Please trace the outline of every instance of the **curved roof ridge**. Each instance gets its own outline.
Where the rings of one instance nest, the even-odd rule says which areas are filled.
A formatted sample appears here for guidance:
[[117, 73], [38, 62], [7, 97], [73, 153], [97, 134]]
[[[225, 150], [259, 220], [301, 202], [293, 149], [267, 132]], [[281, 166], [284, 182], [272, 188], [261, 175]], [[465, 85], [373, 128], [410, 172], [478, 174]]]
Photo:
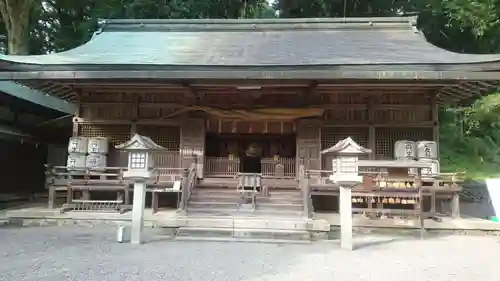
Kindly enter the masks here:
[[377, 23], [406, 23], [410, 22], [416, 24], [417, 16], [404, 16], [402, 17], [360, 17], [338, 18], [327, 17], [319, 18], [275, 18], [269, 19], [99, 19], [98, 21], [100, 25], [126, 24], [246, 24], [250, 23], [257, 24], [282, 24], [305, 23], [336, 23], [340, 24], [345, 23], [366, 23], [370, 22]]
[[118, 31], [135, 31], [139, 32], [150, 31], [226, 31], [236, 30], [241, 31], [299, 30], [308, 29], [313, 30], [336, 29], [409, 29], [416, 25], [416, 17], [368, 17], [366, 18], [310, 18], [290, 19], [286, 18], [282, 19], [101, 19], [98, 21], [100, 29], [99, 32]]

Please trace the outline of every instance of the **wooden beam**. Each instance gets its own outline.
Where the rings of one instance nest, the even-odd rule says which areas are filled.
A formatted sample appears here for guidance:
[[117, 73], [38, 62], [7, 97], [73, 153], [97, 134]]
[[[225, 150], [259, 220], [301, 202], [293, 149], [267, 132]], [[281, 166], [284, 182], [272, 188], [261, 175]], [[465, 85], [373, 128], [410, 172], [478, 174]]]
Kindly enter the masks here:
[[188, 84], [182, 84], [184, 91], [183, 93], [188, 102], [195, 104], [197, 103], [197, 100], [199, 96], [195, 88]]
[[299, 103], [306, 104], [304, 105], [309, 105], [315, 103], [319, 97], [316, 92], [317, 87], [318, 83], [316, 81], [312, 81], [305, 89], [299, 92]]
[[370, 83], [354, 82], [350, 83], [346, 83], [324, 84], [318, 84], [318, 87], [339, 88], [353, 87], [356, 88], [362, 87], [373, 88], [394, 88], [392, 87], [400, 88], [404, 87], [406, 88], [410, 87], [411, 88], [415, 87], [426, 88], [431, 88], [449, 86], [455, 83], [444, 83], [440, 82], [434, 83], [430, 83], [422, 81], [415, 81], [403, 83], [399, 82], [392, 83], [390, 82]]
[[[378, 128], [433, 128], [433, 121], [427, 121], [411, 123], [404, 123], [393, 121], [394, 122], [378, 123], [372, 123], [373, 127]], [[352, 127], [359, 128], [369, 128], [370, 124], [368, 122], [360, 123], [331, 123], [325, 122], [323, 127], [342, 128], [348, 128]]]
[[[134, 107], [136, 103], [132, 102], [92, 102], [86, 101], [88, 102], [82, 102], [81, 104], [86, 107], [98, 107], [119, 106], [123, 106], [124, 107], [129, 106]], [[157, 103], [148, 103], [140, 102], [142, 103], [137, 103], [137, 108], [181, 108], [187, 106], [186, 104], [174, 103], [163, 103], [165, 102]]]
[[132, 122], [132, 120], [123, 120], [111, 119], [93, 119], [89, 120], [85, 119], [81, 122], [78, 123], [80, 124], [84, 124], [107, 125], [128, 125], [132, 124], [143, 125], [156, 125], [173, 126], [177, 126], [179, 125], [181, 121], [177, 119], [139, 119], [135, 122]]
[[47, 92], [40, 91], [32, 88], [9, 81], [0, 81], [0, 91], [8, 95], [48, 108], [65, 113], [70, 114], [74, 114], [77, 109], [77, 105], [73, 103], [63, 100], [57, 97], [51, 95]]

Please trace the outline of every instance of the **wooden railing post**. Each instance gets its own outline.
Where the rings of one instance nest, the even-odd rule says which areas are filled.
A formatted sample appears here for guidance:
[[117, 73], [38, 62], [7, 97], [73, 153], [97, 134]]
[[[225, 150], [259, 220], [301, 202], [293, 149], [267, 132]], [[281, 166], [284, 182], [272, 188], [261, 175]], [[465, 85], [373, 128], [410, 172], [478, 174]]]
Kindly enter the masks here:
[[181, 200], [180, 204], [179, 211], [185, 212], [187, 209], [188, 198], [189, 188], [189, 169], [187, 168], [182, 170], [181, 192]]
[[45, 171], [46, 177], [45, 182], [47, 190], [48, 190], [48, 208], [52, 210], [55, 206], [56, 194], [54, 185], [55, 179], [55, 170], [52, 166], [47, 164], [46, 167], [46, 173]]
[[189, 188], [188, 197], [187, 199], [189, 200], [191, 196], [192, 190], [195, 186], [198, 179], [198, 172], [197, 168], [198, 166], [195, 158], [195, 160], [192, 164], [189, 171], [189, 182], [188, 184]]
[[305, 166], [302, 164], [300, 164], [299, 169], [299, 188], [302, 192], [303, 200], [303, 209], [304, 215], [308, 218], [310, 218], [312, 213], [312, 209], [311, 198], [310, 190], [309, 177], [308, 172], [305, 171]]

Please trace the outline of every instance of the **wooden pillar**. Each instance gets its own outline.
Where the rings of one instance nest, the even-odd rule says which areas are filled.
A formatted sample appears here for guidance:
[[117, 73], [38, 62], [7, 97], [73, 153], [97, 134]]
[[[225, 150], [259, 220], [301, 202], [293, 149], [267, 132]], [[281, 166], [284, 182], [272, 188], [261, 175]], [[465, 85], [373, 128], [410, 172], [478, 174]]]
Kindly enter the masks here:
[[134, 121], [131, 122], [130, 133], [131, 137], [133, 137], [137, 132], [137, 123]]
[[205, 135], [206, 123], [204, 119], [198, 118], [186, 118], [181, 125], [180, 136], [180, 146], [181, 168], [189, 168], [193, 161], [193, 153], [195, 154], [197, 167], [196, 168], [196, 172], [197, 178], [203, 178], [204, 162], [205, 139]]
[[[79, 135], [80, 123], [79, 124], [81, 117], [81, 102], [80, 98], [82, 94], [78, 93], [77, 103], [78, 103], [76, 112], [75, 113], [73, 120], [72, 136], [74, 137], [78, 137]], [[74, 194], [72, 189], [71, 186], [68, 186], [67, 195], [67, 203], [69, 204], [72, 202]], [[86, 200], [90, 200], [90, 191], [88, 190], [83, 190], [82, 193], [82, 199]], [[53, 205], [54, 204], [49, 202], [49, 205]], [[49, 196], [49, 200], [51, 199]]]
[[[431, 94], [431, 113], [433, 125], [433, 141], [436, 142], [437, 152], [437, 159], [440, 160], [440, 151], [439, 138], [440, 140], [439, 131], [439, 105], [437, 102], [437, 94]], [[438, 203], [436, 197], [436, 193], [434, 190], [431, 194], [430, 203], [431, 205], [430, 212], [434, 214], [436, 213], [436, 207]], [[453, 210], [454, 215], [459, 212], [459, 197], [452, 199], [458, 201], [456, 202], [453, 201], [452, 205], [452, 209], [457, 208], [457, 210]]]
[[139, 112], [140, 96], [138, 95], [137, 94], [134, 98], [132, 109], [132, 120], [130, 129], [131, 137], [135, 135], [137, 132], [137, 121], [139, 116]]
[[440, 137], [439, 134], [439, 105], [437, 102], [437, 98], [436, 94], [435, 94], [431, 96], [431, 110], [433, 126], [433, 141], [435, 141], [437, 145], [438, 160], [440, 155], [439, 142]]
[[367, 112], [368, 121], [369, 125], [368, 130], [368, 148], [372, 150], [372, 153], [369, 154], [369, 158], [370, 160], [374, 160], [375, 158], [376, 138], [374, 122], [375, 120], [375, 98], [374, 96], [370, 96], [368, 101]]
[[77, 109], [74, 115], [73, 121], [72, 136], [74, 137], [78, 137], [79, 133], [79, 127], [80, 113], [81, 109], [79, 104], [77, 108]]
[[321, 168], [321, 132], [322, 122], [319, 120], [307, 120], [303, 119], [297, 121], [297, 125], [296, 144], [297, 148], [296, 153], [297, 163], [296, 165], [297, 169], [296, 173], [299, 174], [298, 169], [301, 163], [301, 159], [303, 159], [306, 170], [317, 170]]

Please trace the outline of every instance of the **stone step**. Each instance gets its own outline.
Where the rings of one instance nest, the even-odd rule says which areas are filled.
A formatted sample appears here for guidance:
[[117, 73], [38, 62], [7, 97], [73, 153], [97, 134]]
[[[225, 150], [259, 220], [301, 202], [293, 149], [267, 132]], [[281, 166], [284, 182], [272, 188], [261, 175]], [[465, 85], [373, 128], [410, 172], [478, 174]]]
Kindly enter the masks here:
[[211, 188], [197, 187], [192, 190], [192, 194], [232, 194], [236, 193], [237, 195], [236, 187], [232, 188]]
[[303, 209], [303, 204], [301, 203], [293, 204], [295, 203], [282, 203], [272, 202], [268, 203], [262, 202], [257, 202], [256, 208], [258, 209], [265, 210], [283, 210], [298, 211], [302, 211]]
[[[226, 218], [216, 217], [198, 217], [188, 216], [190, 217], [181, 218], [180, 226], [185, 227], [217, 228], [232, 228], [255, 229], [270, 229], [268, 228], [284, 230], [312, 230], [310, 229], [318, 230], [314, 224], [320, 225], [318, 222], [301, 218], [289, 218], [285, 219], [265, 218], [241, 217], [230, 217]], [[329, 231], [329, 224], [326, 228], [321, 225], [320, 231]]]
[[232, 209], [236, 210], [239, 206], [239, 202], [237, 201], [232, 201], [234, 202], [229, 201], [225, 202], [213, 201], [196, 201], [190, 200], [188, 203], [188, 209], [202, 209], [209, 208], [228, 209]]
[[202, 242], [200, 241], [209, 242], [234, 242], [255, 243], [278, 244], [308, 244], [313, 243], [309, 240], [303, 240], [281, 239], [270, 239], [254, 238], [232, 237], [204, 237], [182, 236], [178, 236], [174, 238], [177, 241], [193, 241]]
[[280, 191], [270, 190], [267, 194], [271, 197], [284, 198], [302, 198], [302, 194], [301, 191], [296, 190], [292, 191]]
[[310, 232], [303, 230], [294, 230], [286, 229], [288, 230], [264, 228], [263, 229], [253, 228], [231, 228], [209, 227], [180, 227], [177, 231], [176, 237], [196, 237], [225, 238], [267, 239], [288, 240], [293, 240], [310, 241], [311, 237]]
[[291, 217], [296, 218], [300, 218], [304, 217], [304, 213], [302, 211], [282, 210], [266, 210], [259, 209], [253, 210], [240, 208], [239, 210], [234, 209], [212, 208], [188, 208], [187, 213], [190, 216], [218, 216], [227, 217], [236, 216], [259, 217], [289, 218]]

